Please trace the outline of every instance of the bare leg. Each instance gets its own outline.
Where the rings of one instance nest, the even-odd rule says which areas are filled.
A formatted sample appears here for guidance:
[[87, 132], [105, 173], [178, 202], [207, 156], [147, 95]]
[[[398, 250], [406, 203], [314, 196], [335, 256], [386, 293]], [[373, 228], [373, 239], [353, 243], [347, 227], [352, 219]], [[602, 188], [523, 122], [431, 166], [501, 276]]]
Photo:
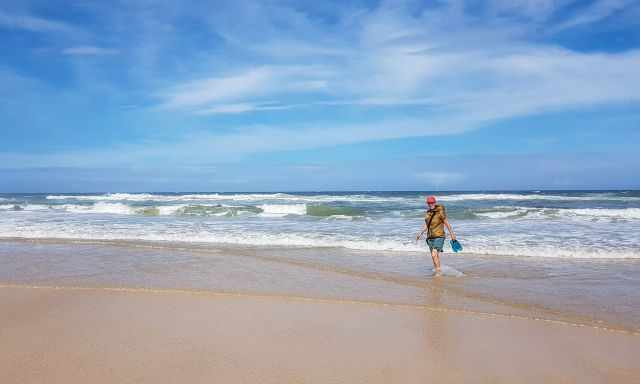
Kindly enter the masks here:
[[431, 254], [436, 273], [440, 273], [441, 269], [440, 260], [440, 256], [438, 250], [434, 249], [432, 249]]

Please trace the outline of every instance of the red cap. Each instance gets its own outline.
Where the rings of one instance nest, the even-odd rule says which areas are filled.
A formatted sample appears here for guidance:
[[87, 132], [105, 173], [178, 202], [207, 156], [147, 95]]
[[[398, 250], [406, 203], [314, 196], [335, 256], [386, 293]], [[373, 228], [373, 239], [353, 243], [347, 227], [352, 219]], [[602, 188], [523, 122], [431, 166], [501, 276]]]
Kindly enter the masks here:
[[429, 196], [426, 200], [428, 204], [435, 204], [436, 202], [436, 198], [433, 196]]

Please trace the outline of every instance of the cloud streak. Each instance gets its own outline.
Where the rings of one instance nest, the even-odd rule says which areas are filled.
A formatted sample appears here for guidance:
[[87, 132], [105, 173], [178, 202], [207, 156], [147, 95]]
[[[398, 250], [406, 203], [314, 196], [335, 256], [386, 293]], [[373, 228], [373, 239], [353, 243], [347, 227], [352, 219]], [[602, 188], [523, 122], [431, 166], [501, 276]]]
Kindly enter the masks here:
[[8, 13], [0, 10], [0, 26], [12, 29], [24, 30], [34, 32], [48, 32], [73, 33], [77, 31], [77, 29], [69, 24], [59, 21], [29, 15]]
[[593, 23], [600, 21], [614, 14], [623, 10], [627, 7], [635, 3], [633, 0], [597, 0], [591, 4], [588, 8], [579, 11], [575, 16], [556, 27], [557, 31], [581, 25]]
[[110, 48], [104, 48], [96, 46], [84, 45], [82, 46], [76, 46], [63, 49], [62, 52], [64, 55], [77, 56], [95, 56], [114, 55], [119, 54], [119, 50]]
[[[260, 109], [256, 107], [247, 108], [248, 104], [234, 104], [236, 107], [226, 108], [215, 104], [231, 101], [253, 99], [268, 96], [281, 95], [289, 93], [317, 92], [326, 88], [327, 72], [312, 66], [262, 66], [227, 75], [194, 80], [179, 84], [160, 94], [163, 100], [162, 107], [169, 109], [188, 109], [209, 106], [208, 110], [230, 111], [237, 112], [243, 109], [247, 111]], [[201, 109], [196, 111], [200, 113], [205, 109]]]
[[[640, 102], [640, 49], [634, 48], [616, 53], [579, 51], [548, 37], [561, 30], [609, 19], [630, 5], [625, 1], [597, 1], [588, 6], [564, 8], [568, 2], [495, 0], [469, 7], [458, 1], [431, 3], [397, 1], [365, 6], [356, 5], [307, 4], [304, 9], [289, 2], [258, 3], [222, 2], [213, 6], [206, 3], [155, 3], [146, 7], [126, 2], [113, 7], [98, 3], [86, 5], [99, 25], [85, 35], [69, 22], [42, 18], [33, 14], [0, 12], [0, 26], [14, 30], [36, 32], [55, 37], [38, 55], [64, 55], [63, 67], [45, 71], [69, 76], [49, 82], [39, 73], [33, 76], [45, 85], [21, 91], [27, 112], [57, 99], [66, 116], [75, 116], [78, 133], [103, 120], [119, 115], [109, 125], [120, 142], [98, 143], [91, 150], [69, 149], [32, 154], [3, 151], [0, 162], [30, 166], [69, 166], [80, 163], [96, 167], [148, 164], [172, 167], [236, 161], [258, 153], [302, 150], [398, 138], [459, 134], [479, 129], [498, 121], [554, 111], [567, 111], [596, 106]], [[411, 173], [411, 177], [447, 184], [443, 175]], [[86, 57], [110, 57], [99, 66]], [[92, 109], [83, 115], [85, 100], [95, 100]], [[28, 76], [20, 69], [9, 73], [20, 73], [21, 83], [28, 83]], [[146, 132], [133, 140], [131, 132]], [[122, 105], [141, 106], [123, 111]], [[115, 114], [109, 102], [119, 107]], [[56, 120], [61, 127], [68, 120]]]
[[[640, 51], [634, 50], [620, 54], [582, 53], [559, 47], [525, 41], [529, 30], [515, 21], [504, 21], [499, 24], [483, 25], [455, 7], [429, 8], [416, 15], [409, 7], [384, 5], [371, 11], [354, 13], [344, 18], [349, 21], [342, 29], [347, 41], [334, 38], [335, 31], [317, 31], [308, 37], [302, 32], [293, 44], [288, 31], [278, 31], [276, 26], [270, 25], [267, 48], [260, 50], [264, 60], [277, 59], [281, 64], [250, 68], [227, 75], [184, 81], [160, 94], [162, 107], [205, 115], [254, 113], [265, 111], [352, 105], [385, 108], [411, 105], [420, 106], [436, 105], [447, 108], [452, 115], [461, 113], [477, 117], [478, 122], [520, 116], [565, 108], [640, 100], [639, 82]], [[582, 12], [593, 15], [583, 21], [604, 17], [622, 6], [624, 2], [595, 4]], [[556, 8], [551, 4], [534, 5], [528, 3], [526, 13], [536, 20], [547, 18]], [[229, 31], [218, 31], [237, 45], [256, 46]], [[513, 10], [502, 3], [495, 3], [494, 10], [498, 13]], [[315, 65], [299, 64], [312, 58]]]

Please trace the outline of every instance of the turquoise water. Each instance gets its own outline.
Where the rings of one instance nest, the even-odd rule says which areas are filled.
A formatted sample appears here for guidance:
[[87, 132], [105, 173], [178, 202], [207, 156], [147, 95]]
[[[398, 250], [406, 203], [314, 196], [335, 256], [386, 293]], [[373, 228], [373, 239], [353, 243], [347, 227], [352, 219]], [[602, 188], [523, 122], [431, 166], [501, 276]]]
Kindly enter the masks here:
[[[39, 238], [149, 241], [190, 244], [226, 244], [287, 247], [338, 247], [354, 250], [409, 252], [425, 252], [425, 243], [415, 241], [415, 233], [420, 230], [425, 209], [424, 199], [428, 192], [320, 192], [316, 193], [136, 193], [72, 194], [0, 194], [0, 238]], [[478, 192], [445, 192], [433, 193], [445, 207], [466, 253], [481, 255], [604, 259], [619, 258], [640, 258], [640, 191], [526, 191]]]

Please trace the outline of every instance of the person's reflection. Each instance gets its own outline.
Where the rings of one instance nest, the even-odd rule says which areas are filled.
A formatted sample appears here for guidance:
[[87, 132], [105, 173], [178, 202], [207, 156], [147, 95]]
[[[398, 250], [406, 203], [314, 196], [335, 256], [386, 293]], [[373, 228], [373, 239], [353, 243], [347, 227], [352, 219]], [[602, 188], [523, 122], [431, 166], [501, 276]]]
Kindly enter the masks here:
[[447, 294], [445, 286], [445, 281], [446, 277], [435, 277], [428, 280], [428, 284], [425, 290], [425, 312], [424, 316], [425, 332], [425, 340], [427, 352], [428, 365], [439, 372], [444, 372], [443, 370], [449, 367], [447, 363], [450, 358], [455, 358], [455, 356], [450, 356], [450, 344], [452, 340], [449, 334], [449, 326], [450, 316], [446, 306], [446, 298]]

